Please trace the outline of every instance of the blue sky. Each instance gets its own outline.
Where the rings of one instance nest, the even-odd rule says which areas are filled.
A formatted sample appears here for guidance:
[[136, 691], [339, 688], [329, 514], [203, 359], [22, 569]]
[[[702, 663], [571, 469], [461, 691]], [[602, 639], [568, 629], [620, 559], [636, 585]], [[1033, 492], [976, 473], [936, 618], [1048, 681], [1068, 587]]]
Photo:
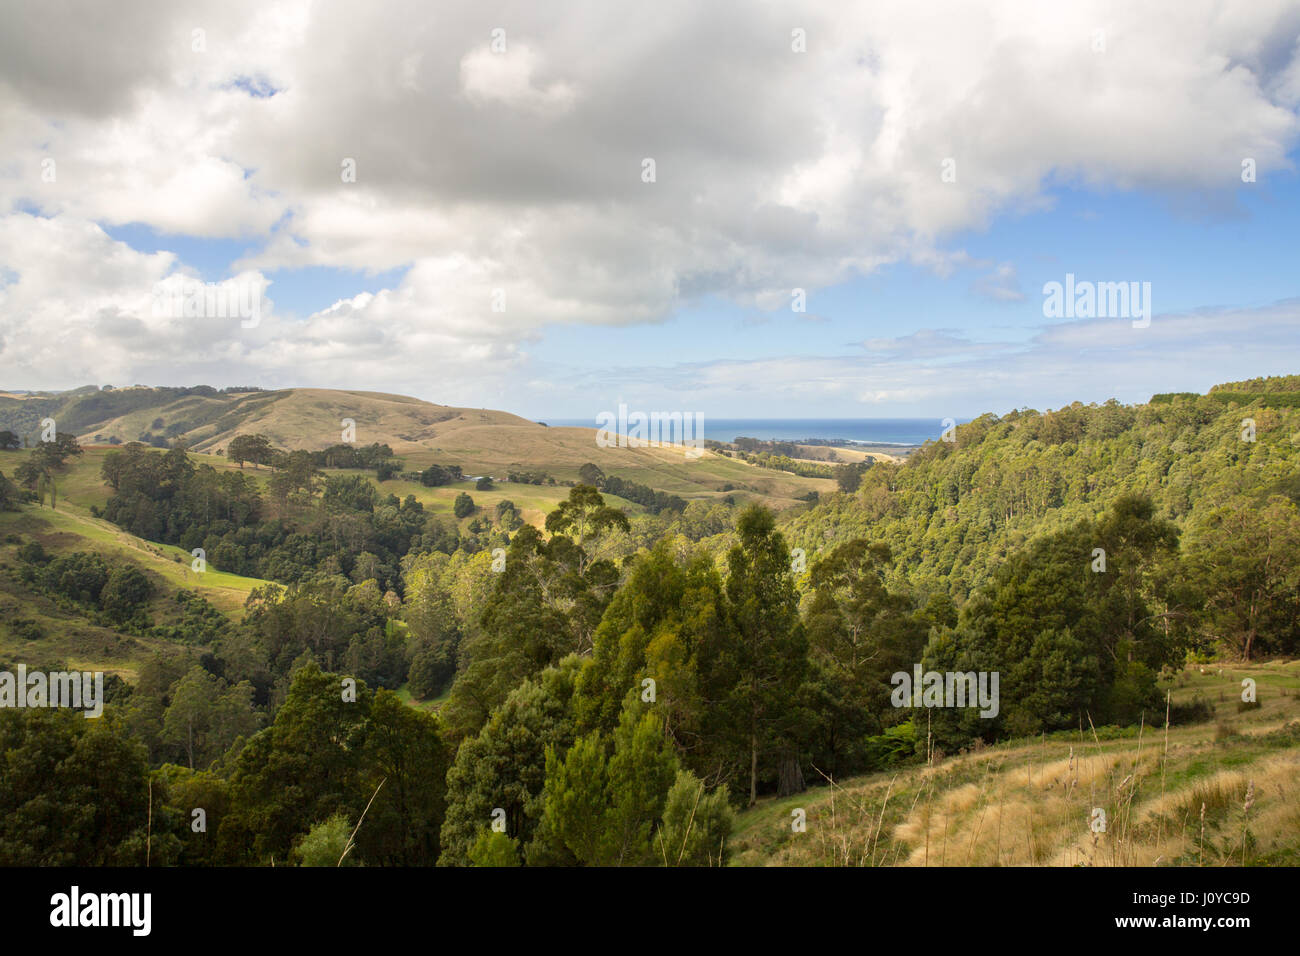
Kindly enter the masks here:
[[[942, 275], [931, 266], [905, 262], [884, 265], [873, 274], [809, 292], [805, 314], [743, 306], [717, 295], [683, 304], [662, 320], [627, 326], [549, 324], [539, 329], [526, 351], [538, 363], [590, 373], [607, 369], [610, 355], [634, 355], [646, 365], [777, 359], [794, 351], [811, 356], [859, 357], [864, 341], [940, 329], [975, 340], [1026, 344], [1050, 319], [1043, 317], [1041, 288], [1072, 270], [1077, 279], [1150, 281], [1157, 313], [1189, 312], [1207, 308], [1252, 308], [1300, 296], [1300, 241], [1294, 224], [1300, 216], [1300, 177], [1282, 171], [1268, 181], [1196, 194], [1059, 186], [1045, 193], [1050, 209], [1000, 214], [987, 228], [956, 234], [945, 243], [974, 259]], [[405, 266], [376, 272], [325, 266], [268, 270], [268, 296], [283, 315], [301, 320], [342, 300], [398, 286], [408, 270]], [[106, 234], [140, 252], [170, 251], [182, 266], [213, 283], [232, 275], [238, 262], [255, 255], [267, 244], [261, 239], [212, 239], [160, 234], [141, 224], [105, 226]], [[1171, 367], [1158, 383], [1101, 383], [1079, 399], [1142, 401], [1154, 390], [1203, 390], [1226, 377], [1300, 372], [1300, 354], [1279, 354], [1268, 367], [1238, 366], [1225, 354], [1222, 365]], [[1008, 296], [992, 296], [981, 284], [993, 270], [989, 265], [1014, 267], [1015, 280], [998, 284]], [[532, 416], [568, 417], [584, 409], [561, 405], [516, 411]], [[743, 417], [751, 410], [741, 404], [724, 406], [711, 414]], [[931, 365], [961, 360], [961, 355], [932, 358]], [[970, 416], [989, 409], [972, 405], [959, 412]], [[797, 418], [804, 408], [774, 409]], [[455, 404], [455, 396], [425, 396]], [[1034, 405], [1037, 397], [1026, 393], [1023, 404]]]
[[[1296, 222], [1300, 213], [1300, 8], [1286, 0], [1266, 0], [1225, 13], [1213, 0], [1081, 1], [1063, 8], [1027, 0], [850, 7], [828, 0], [757, 6], [737, 0], [567, 7], [564, 15], [492, 0], [449, 16], [382, 3], [340, 17], [308, 0], [201, 0], [185, 11], [126, 0], [114, 22], [13, 20], [0, 81], [0, 386], [49, 389], [113, 383], [305, 386], [391, 391], [452, 405], [505, 408], [531, 418], [588, 419], [618, 405], [719, 417], [951, 417], [1207, 388], [1218, 381], [1300, 371]], [[1120, 314], [1046, 318], [1042, 287], [1070, 273], [1080, 281], [1149, 283], [1155, 316], [1145, 329]], [[170, 306], [197, 282], [239, 288], [257, 315], [182, 314]], [[806, 313], [789, 309], [794, 288], [806, 289]], [[1242, 183], [1241, 163], [1255, 161], [1257, 182]]]

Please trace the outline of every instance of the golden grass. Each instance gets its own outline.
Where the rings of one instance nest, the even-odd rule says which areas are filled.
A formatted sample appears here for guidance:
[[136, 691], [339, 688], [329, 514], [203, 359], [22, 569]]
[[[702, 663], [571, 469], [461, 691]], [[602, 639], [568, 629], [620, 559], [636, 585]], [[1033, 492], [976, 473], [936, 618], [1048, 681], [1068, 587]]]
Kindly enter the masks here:
[[[779, 801], [766, 801], [742, 815], [732, 859], [741, 865], [1066, 866], [1238, 865], [1300, 862], [1300, 700], [1291, 689], [1300, 672], [1300, 662], [1239, 665], [1183, 682], [1182, 697], [1223, 682], [1231, 694], [1244, 674], [1258, 679], [1262, 709], [1234, 716], [1235, 736], [1221, 738], [1213, 721], [1169, 729], [1167, 746], [1163, 718], [1116, 739], [1101, 739], [1091, 732], [1012, 742], [920, 766], [848, 780]], [[807, 832], [789, 833], [788, 807], [806, 808]], [[1095, 809], [1105, 813], [1105, 828], [1094, 831]]]
[[[80, 474], [92, 474], [97, 485], [98, 463], [90, 473], [79, 466], [96, 460], [89, 454], [96, 450], [101, 458], [111, 436], [125, 443], [146, 432], [157, 434], [172, 425], [193, 425], [179, 437], [216, 468], [224, 466], [224, 459], [214, 454], [238, 434], [265, 433], [278, 448], [317, 450], [342, 441], [343, 419], [355, 421], [355, 443], [387, 443], [410, 471], [433, 464], [459, 464], [467, 474], [489, 474], [503, 479], [509, 471], [544, 471], [560, 481], [576, 481], [581, 465], [591, 461], [607, 473], [688, 498], [717, 499], [731, 493], [782, 508], [793, 504], [809, 490], [828, 492], [836, 488], [830, 479], [807, 478], [762, 468], [706, 451], [699, 458], [688, 458], [681, 447], [599, 448], [595, 428], [549, 427], [500, 410], [462, 408], [434, 404], [410, 397], [374, 392], [301, 388], [213, 397], [191, 396], [168, 402], [160, 392], [158, 404], [83, 426], [78, 430], [83, 444], [98, 443], [68, 478], [81, 482]], [[103, 503], [108, 493], [89, 484], [69, 491], [84, 506]], [[841, 458], [857, 458], [862, 453], [844, 449]]]

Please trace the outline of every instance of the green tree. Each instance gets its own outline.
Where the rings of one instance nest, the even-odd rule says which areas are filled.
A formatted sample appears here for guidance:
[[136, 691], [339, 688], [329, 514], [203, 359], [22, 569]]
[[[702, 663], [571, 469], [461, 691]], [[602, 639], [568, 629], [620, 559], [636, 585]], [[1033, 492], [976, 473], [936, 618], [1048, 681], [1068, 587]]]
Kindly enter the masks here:
[[370, 793], [364, 793], [359, 759], [371, 693], [364, 683], [356, 683], [356, 701], [346, 699], [340, 675], [322, 671], [316, 664], [310, 662], [296, 671], [287, 697], [271, 726], [252, 738], [238, 756], [231, 779], [232, 810], [221, 823], [222, 839], [244, 844], [254, 860], [286, 859], [296, 840], [312, 821], [322, 821], [339, 812], [358, 817]]
[[236, 739], [252, 735], [258, 728], [258, 716], [252, 704], [253, 686], [245, 681], [231, 687], [223, 678], [213, 676], [197, 663], [170, 690], [170, 701], [164, 715], [161, 739], [181, 749], [191, 770], [196, 767], [205, 768], [229, 749]]
[[495, 513], [496, 521], [505, 532], [513, 532], [523, 525], [523, 521], [521, 515], [513, 501], [505, 500], [498, 503]]
[[[20, 710], [4, 708], [0, 714], [0, 832], [0, 866], [129, 866], [144, 865], [149, 787], [145, 747], [127, 734], [110, 711], [97, 720], [86, 720], [81, 713], [65, 709]], [[164, 866], [168, 861], [164, 858], [155, 860]]]
[[655, 836], [654, 858], [664, 866], [725, 866], [730, 855], [727, 841], [734, 829], [734, 815], [729, 804], [727, 786], [723, 786], [709, 794], [703, 783], [688, 770], [680, 770], [666, 798], [661, 826]]
[[609, 860], [618, 865], [647, 865], [653, 861], [653, 837], [660, 823], [668, 793], [677, 775], [679, 765], [670, 743], [664, 735], [662, 722], [657, 716], [634, 705], [626, 708], [614, 739], [614, 749], [607, 766], [608, 808], [605, 815]]
[[1099, 521], [1084, 521], [1038, 539], [1010, 556], [989, 581], [963, 608], [957, 630], [933, 638], [924, 656], [926, 670], [998, 673], [1000, 704], [998, 716], [981, 719], [975, 709], [931, 711], [933, 739], [947, 748], [959, 746], [973, 737], [990, 739], [1002, 731], [1018, 737], [1046, 730], [1073, 728], [1089, 717], [1096, 723], [1137, 721], [1142, 710], [1159, 706], [1153, 675], [1182, 656], [1182, 630], [1165, 624], [1178, 618], [1161, 592], [1177, 542], [1173, 527], [1154, 516], [1149, 500], [1123, 495]]
[[653, 862], [653, 837], [659, 825], [668, 792], [677, 776], [678, 762], [657, 717], [633, 705], [626, 708], [609, 749], [603, 735], [597, 732], [578, 739], [562, 758], [554, 747], [548, 749], [544, 807], [547, 839], [558, 839], [582, 865], [646, 865]]
[[[605, 505], [603, 497], [594, 486], [578, 485], [571, 489], [568, 498], [546, 517], [545, 528], [548, 533], [565, 535], [572, 539], [581, 551], [590, 537], [596, 537], [613, 529], [628, 531], [630, 526], [627, 518], [622, 511]], [[585, 556], [578, 569], [580, 574], [585, 568]]]
[[164, 834], [170, 834], [176, 845], [175, 864], [181, 866], [216, 866], [242, 862], [242, 848], [222, 846], [217, 837], [220, 822], [229, 810], [229, 784], [223, 776], [213, 771], [195, 771], [173, 764], [165, 764], [152, 773], [154, 841]]
[[484, 829], [479, 835], [468, 853], [468, 863], [475, 867], [520, 867], [518, 841], [502, 832]]
[[866, 769], [868, 737], [880, 733], [886, 725], [901, 720], [903, 715], [889, 706], [890, 675], [899, 671], [911, 672], [925, 646], [930, 627], [922, 615], [913, 615], [909, 597], [889, 591], [885, 579], [893, 563], [889, 547], [857, 539], [839, 545], [813, 566], [810, 576], [811, 593], [804, 619], [809, 645], [809, 672], [799, 697], [814, 764], [834, 777]]
[[244, 462], [251, 462], [256, 467], [271, 461], [273, 450], [270, 440], [267, 436], [259, 434], [239, 435], [233, 438], [226, 447], [226, 456], [229, 461], [235, 461], [242, 470]]
[[464, 739], [447, 774], [447, 811], [441, 834], [439, 865], [467, 865], [470, 851], [482, 830], [491, 825], [496, 808], [505, 812], [506, 835], [526, 846], [532, 839], [542, 812], [547, 747], [563, 754], [575, 740], [570, 705], [579, 660], [573, 656], [516, 687], [475, 736]]
[[1241, 659], [1249, 662], [1260, 647], [1276, 653], [1294, 653], [1299, 650], [1300, 618], [1300, 511], [1292, 500], [1275, 494], [1261, 507], [1252, 502], [1238, 502], [1217, 508], [1203, 519], [1190, 558], [1191, 578], [1198, 582], [1205, 601], [1200, 621], [1209, 634]]
[[22, 500], [20, 489], [16, 484], [5, 477], [4, 473], [0, 471], [0, 511], [6, 511], [17, 510]]
[[449, 726], [457, 736], [476, 733], [490, 714], [520, 682], [559, 662], [564, 656], [581, 650], [570, 619], [581, 593], [582, 580], [568, 576], [551, 558], [549, 548], [536, 530], [529, 525], [516, 534], [507, 552], [504, 570], [492, 576], [494, 583], [457, 652], [464, 668], [452, 687], [450, 698], [444, 709]]
[[37, 492], [38, 497], [43, 505], [45, 492], [49, 491], [51, 509], [57, 509], [57, 479], [69, 469], [69, 459], [83, 455], [83, 450], [73, 435], [60, 431], [55, 440], [38, 442], [31, 454], [15, 471], [15, 478], [24, 486]]
[[798, 613], [798, 596], [794, 585], [789, 552], [782, 535], [776, 531], [772, 512], [759, 506], [750, 506], [740, 516], [737, 528], [739, 543], [729, 551], [726, 587], [728, 634], [705, 649], [705, 671], [714, 687], [704, 693], [717, 702], [716, 716], [737, 747], [747, 754], [749, 805], [757, 802], [760, 754], [771, 754], [775, 759], [779, 791], [783, 794], [803, 789], [802, 773], [792, 737], [794, 729], [789, 705], [803, 679], [807, 664], [807, 641]]
[[408, 675], [408, 688], [412, 696], [417, 700], [429, 700], [437, 697], [447, 689], [456, 674], [456, 659], [453, 647], [442, 643], [428, 643], [419, 645], [413, 653]]
[[369, 712], [362, 755], [362, 791], [369, 790], [373, 797], [356, 836], [357, 851], [362, 859], [384, 865], [433, 866], [439, 855], [440, 831], [445, 818], [446, 778], [450, 758], [436, 716], [406, 706], [395, 693], [381, 689], [376, 691]]
[[364, 475], [343, 475], [328, 477], [325, 481], [321, 501], [324, 508], [331, 513], [346, 511], [372, 513], [380, 500], [379, 492]]
[[863, 463], [849, 463], [835, 467], [834, 474], [838, 488], [842, 492], [851, 494], [857, 491], [861, 484], [863, 472], [867, 469]]
[[597, 865], [609, 862], [606, 814], [608, 802], [608, 790], [606, 746], [599, 733], [580, 738], [561, 756], [554, 747], [548, 748], [546, 756], [546, 781], [543, 799], [546, 825], [543, 839], [556, 839], [583, 865]]
[[321, 474], [308, 452], [300, 450], [274, 459], [275, 471], [267, 483], [267, 490], [270, 498], [278, 507], [283, 516], [291, 503], [308, 506], [317, 493]]
[[476, 507], [472, 498], [467, 492], [461, 492], [457, 496], [453, 504], [453, 513], [459, 519], [466, 518], [474, 512]]
[[153, 589], [148, 579], [140, 569], [132, 565], [119, 565], [112, 570], [100, 594], [100, 604], [111, 620], [121, 623], [129, 619], [148, 601]]
[[595, 730], [612, 733], [617, 726], [626, 697], [642, 695], [646, 680], [654, 680], [655, 706], [680, 757], [703, 772], [713, 772], [718, 755], [703, 732], [708, 708], [703, 696], [698, 660], [702, 647], [725, 645], [725, 606], [721, 579], [711, 557], [703, 550], [677, 557], [672, 541], [662, 539], [649, 553], [639, 556], [602, 617], [594, 638], [594, 649], [580, 675], [575, 700], [575, 716], [583, 733]]
[[342, 865], [354, 865], [356, 861], [352, 854], [344, 855], [353, 826], [345, 814], [337, 813], [325, 820], [312, 826], [310, 830], [295, 843], [292, 856], [302, 867], [336, 867]]

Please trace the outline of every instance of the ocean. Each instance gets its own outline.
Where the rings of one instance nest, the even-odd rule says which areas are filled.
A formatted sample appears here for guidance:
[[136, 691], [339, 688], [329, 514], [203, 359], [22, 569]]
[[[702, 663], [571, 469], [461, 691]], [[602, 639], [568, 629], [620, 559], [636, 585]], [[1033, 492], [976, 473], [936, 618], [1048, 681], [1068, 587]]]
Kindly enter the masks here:
[[[924, 418], [816, 419], [758, 419], [710, 418], [706, 415], [704, 419], [704, 438], [728, 443], [742, 436], [756, 439], [795, 441], [806, 439], [841, 440], [865, 444], [906, 447], [922, 445], [926, 440], [938, 440], [944, 428], [943, 420]], [[598, 428], [594, 419], [541, 419], [549, 425]]]

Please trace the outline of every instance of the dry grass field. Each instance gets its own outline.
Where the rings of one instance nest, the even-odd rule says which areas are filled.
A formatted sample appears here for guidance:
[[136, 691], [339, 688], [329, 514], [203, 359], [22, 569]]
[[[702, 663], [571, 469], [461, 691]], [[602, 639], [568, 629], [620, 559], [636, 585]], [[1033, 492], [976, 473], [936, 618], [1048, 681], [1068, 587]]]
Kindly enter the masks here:
[[[825, 784], [789, 798], [767, 800], [741, 815], [733, 862], [737, 865], [985, 866], [1219, 866], [1300, 864], [1300, 662], [1190, 667], [1165, 684], [1175, 704], [1199, 694], [1216, 708], [1210, 721], [1165, 729], [1163, 710], [1141, 727], [1089, 729], [1011, 742], [894, 771]], [[1257, 680], [1260, 707], [1238, 710], [1242, 678]], [[793, 832], [792, 811], [806, 811], [806, 832]], [[1105, 816], [1105, 830], [1093, 832], [1099, 809]]]
[[[758, 467], [708, 452], [690, 459], [680, 447], [602, 448], [596, 444], [596, 428], [550, 427], [503, 411], [436, 405], [410, 397], [374, 392], [302, 388], [273, 391], [188, 396], [172, 401], [168, 393], [153, 389], [117, 389], [111, 401], [102, 393], [67, 402], [66, 412], [59, 412], [60, 427], [73, 428], [87, 447], [137, 440], [144, 434], [172, 434], [214, 466], [225, 464], [219, 455], [236, 435], [261, 433], [278, 448], [319, 450], [342, 441], [344, 419], [354, 422], [356, 445], [387, 444], [410, 471], [435, 463], [460, 465], [468, 475], [488, 474], [503, 480], [510, 471], [542, 471], [560, 481], [576, 481], [582, 464], [592, 461], [608, 474], [688, 498], [718, 498], [732, 493], [777, 507], [789, 506], [808, 491], [831, 492], [836, 484], [828, 479], [807, 478]], [[36, 414], [21, 415], [22, 397], [0, 404], [0, 426], [27, 433], [21, 422], [32, 420]], [[116, 403], [140, 406], [120, 415], [97, 417]], [[4, 470], [6, 457], [0, 455], [0, 470]]]

